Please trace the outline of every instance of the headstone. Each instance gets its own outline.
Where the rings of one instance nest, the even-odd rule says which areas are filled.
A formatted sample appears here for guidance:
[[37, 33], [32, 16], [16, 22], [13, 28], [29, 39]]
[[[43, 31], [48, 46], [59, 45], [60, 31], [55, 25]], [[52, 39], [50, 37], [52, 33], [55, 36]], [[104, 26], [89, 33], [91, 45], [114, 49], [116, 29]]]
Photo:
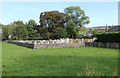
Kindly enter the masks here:
[[34, 40], [34, 44], [37, 44], [36, 40], [35, 42]]
[[72, 43], [72, 41], [74, 40], [70, 39], [70, 43]]
[[82, 38], [82, 42], [84, 42], [84, 38]]
[[46, 43], [49, 44], [49, 41]]
[[66, 43], [69, 43], [69, 38], [67, 38], [66, 41]]

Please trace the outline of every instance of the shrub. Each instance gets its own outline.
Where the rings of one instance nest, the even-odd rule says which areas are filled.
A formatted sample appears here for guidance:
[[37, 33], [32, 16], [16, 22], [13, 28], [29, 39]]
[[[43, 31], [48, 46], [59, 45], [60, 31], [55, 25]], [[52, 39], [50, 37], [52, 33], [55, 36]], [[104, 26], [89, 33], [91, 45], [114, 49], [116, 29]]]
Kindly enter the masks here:
[[99, 34], [96, 35], [97, 39], [96, 41], [99, 42], [103, 42], [108, 43], [106, 42], [113, 43], [120, 43], [120, 32], [118, 33], [114, 33], [116, 32], [112, 33], [114, 32], [111, 33]]
[[94, 37], [92, 36], [84, 36], [83, 34], [82, 38], [87, 39], [92, 39]]
[[78, 72], [78, 76], [90, 76], [88, 77], [95, 76], [100, 76], [98, 77], [102, 76], [104, 76], [96, 71], [95, 70], [92, 66], [88, 66], [87, 63], [83, 69], [84, 70], [79, 73]]
[[53, 34], [52, 34], [54, 39], [66, 38], [67, 34], [66, 29], [62, 28], [63, 27], [59, 27], [53, 30]]
[[16, 33], [15, 35], [16, 39], [20, 40], [21, 39], [25, 40], [28, 39], [28, 32], [27, 28], [23, 25], [19, 25], [18, 27], [17, 25], [15, 29]]
[[[103, 78], [105, 76], [101, 73], [100, 73], [97, 71], [91, 66], [88, 66], [87, 63], [83, 69], [83, 71], [82, 71], [76, 75], [79, 76], [87, 76], [91, 78], [95, 78], [93, 77], [97, 78], [95, 77], [96, 75], [97, 77], [98, 78]], [[115, 71], [114, 70], [113, 74], [110, 75], [114, 77], [112, 78], [116, 78], [118, 74], [117, 73], [119, 72]]]
[[2, 38], [3, 40], [7, 40], [9, 37], [9, 33], [8, 32], [9, 28], [7, 26], [3, 26], [2, 29], [3, 34], [2, 32]]

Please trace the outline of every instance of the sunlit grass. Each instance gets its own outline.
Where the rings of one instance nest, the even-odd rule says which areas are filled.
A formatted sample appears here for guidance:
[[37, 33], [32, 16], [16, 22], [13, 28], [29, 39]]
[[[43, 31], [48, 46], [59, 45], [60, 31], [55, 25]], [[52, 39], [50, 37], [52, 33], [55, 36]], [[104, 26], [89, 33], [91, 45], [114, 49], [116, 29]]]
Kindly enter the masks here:
[[[79, 73], [84, 70], [85, 65], [91, 66], [100, 74], [107, 76], [109, 76], [113, 75], [113, 72], [118, 72], [118, 50], [114, 49], [95, 48], [87, 47], [80, 47], [62, 48], [57, 48], [31, 49], [25, 47], [19, 46], [12, 44], [7, 43], [3, 43], [2, 48], [3, 49], [2, 54], [2, 60], [3, 62], [2, 67], [3, 73], [2, 71], [3, 76], [77, 76], [78, 74]], [[86, 75], [84, 74], [79, 74], [82, 75]]]

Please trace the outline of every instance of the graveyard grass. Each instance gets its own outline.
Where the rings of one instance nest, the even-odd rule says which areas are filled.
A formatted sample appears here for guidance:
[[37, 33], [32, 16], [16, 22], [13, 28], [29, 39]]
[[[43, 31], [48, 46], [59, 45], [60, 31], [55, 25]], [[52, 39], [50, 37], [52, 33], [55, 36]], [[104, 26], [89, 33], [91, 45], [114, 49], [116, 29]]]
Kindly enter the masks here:
[[[100, 74], [104, 75], [105, 76], [112, 76], [113, 74], [113, 72], [118, 72], [118, 50], [114, 49], [95, 48], [87, 47], [82, 47], [60, 48], [56, 48], [38, 49], [30, 49], [25, 47], [19, 46], [12, 44], [4, 42], [2, 44], [2, 75], [5, 76], [78, 76], [78, 73], [80, 73], [85, 70], [85, 66], [87, 65], [93, 67], [95, 71], [96, 71]], [[80, 74], [83, 75], [85, 74]]]

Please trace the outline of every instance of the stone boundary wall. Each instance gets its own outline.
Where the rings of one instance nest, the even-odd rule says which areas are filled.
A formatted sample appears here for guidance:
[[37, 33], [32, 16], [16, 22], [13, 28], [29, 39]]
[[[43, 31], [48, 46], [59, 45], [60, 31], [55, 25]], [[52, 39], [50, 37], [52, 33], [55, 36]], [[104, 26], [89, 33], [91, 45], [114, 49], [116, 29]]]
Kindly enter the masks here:
[[92, 42], [86, 42], [82, 43], [84, 42], [80, 43], [67, 43], [53, 44], [54, 43], [46, 44], [39, 44], [29, 43], [25, 43], [14, 41], [6, 41], [9, 43], [16, 44], [17, 45], [26, 47], [31, 48], [36, 48], [34, 49], [41, 48], [57, 48], [70, 47], [78, 47], [82, 46], [95, 47], [109, 48], [118, 49], [120, 49], [120, 43], [108, 43], [94, 42], [90, 43]]
[[85, 44], [83, 43], [62, 43], [60, 44], [34, 44], [34, 48], [57, 48], [70, 47], [76, 47], [85, 46]]
[[34, 48], [34, 44], [30, 43], [25, 43], [12, 41], [8, 41], [8, 43], [16, 44], [17, 45], [26, 47], [30, 48]]
[[35, 49], [40, 48], [57, 48], [70, 47], [76, 47], [85, 46], [85, 44], [83, 43], [67, 43], [55, 44], [49, 43], [51, 44], [37, 44], [29, 43], [25, 43], [14, 41], [6, 41], [9, 43], [16, 44], [17, 45], [26, 47], [34, 49], [33, 48]]
[[108, 43], [96, 42], [91, 43], [89, 42], [85, 42], [85, 46], [92, 47], [96, 47], [109, 48], [116, 49], [120, 49], [120, 43]]

